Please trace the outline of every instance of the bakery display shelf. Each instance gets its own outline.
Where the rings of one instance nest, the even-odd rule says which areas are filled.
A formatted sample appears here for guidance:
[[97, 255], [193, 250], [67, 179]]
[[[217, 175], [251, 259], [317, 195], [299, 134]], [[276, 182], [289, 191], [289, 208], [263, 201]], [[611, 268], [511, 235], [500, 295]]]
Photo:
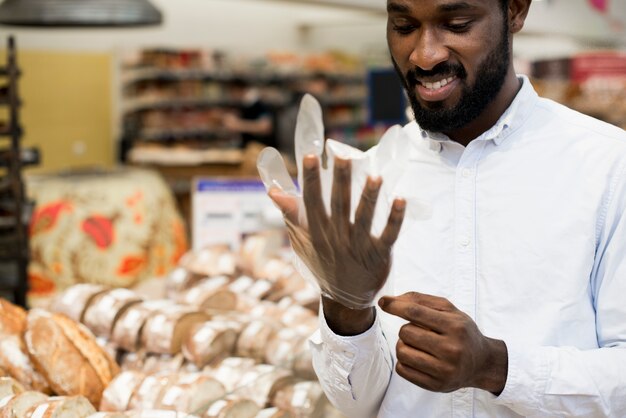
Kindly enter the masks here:
[[217, 140], [228, 139], [233, 136], [232, 132], [218, 128], [213, 129], [209, 128], [204, 129], [177, 129], [163, 130], [145, 129], [135, 136], [136, 140], [152, 142], [156, 142], [191, 139], [204, 141], [205, 140]]
[[124, 108], [124, 112], [129, 114], [152, 110], [177, 110], [189, 108], [238, 107], [240, 104], [231, 100], [223, 99], [208, 99], [203, 97], [177, 98], [161, 98], [157, 99], [149, 98], [139, 98], [131, 100]]
[[365, 82], [365, 76], [357, 73], [353, 74], [349, 74], [337, 72], [294, 72], [290, 73], [272, 72], [261, 73], [249, 72], [241, 72], [206, 70], [191, 68], [182, 68], [174, 69], [145, 67], [143, 68], [130, 68], [123, 69], [124, 73], [122, 80], [123, 84], [127, 87], [131, 86], [136, 83], [147, 81], [173, 81], [171, 82], [190, 80], [228, 82], [241, 78], [246, 79], [252, 83], [261, 85], [301, 81], [322, 77], [331, 82], [345, 84], [359, 84]]

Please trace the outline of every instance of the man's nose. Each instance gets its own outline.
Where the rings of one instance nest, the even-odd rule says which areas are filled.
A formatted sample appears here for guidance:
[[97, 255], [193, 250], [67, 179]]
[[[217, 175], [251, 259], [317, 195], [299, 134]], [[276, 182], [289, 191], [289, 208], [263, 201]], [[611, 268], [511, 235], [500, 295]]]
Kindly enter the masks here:
[[449, 50], [441, 40], [437, 30], [425, 27], [421, 27], [419, 31], [413, 50], [409, 58], [410, 63], [426, 71], [430, 71], [438, 64], [448, 60], [449, 56]]

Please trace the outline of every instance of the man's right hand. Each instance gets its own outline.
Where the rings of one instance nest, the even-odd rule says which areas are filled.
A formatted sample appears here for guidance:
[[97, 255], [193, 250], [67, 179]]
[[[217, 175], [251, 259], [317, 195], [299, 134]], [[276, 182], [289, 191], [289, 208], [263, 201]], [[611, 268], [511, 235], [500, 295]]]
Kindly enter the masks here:
[[303, 198], [308, 228], [298, 222], [297, 198], [275, 189], [270, 190], [270, 196], [283, 212], [287, 225], [292, 246], [297, 254], [315, 276], [322, 291], [325, 315], [331, 329], [339, 334], [354, 335], [367, 329], [373, 321], [373, 311], [371, 307], [375, 296], [385, 283], [391, 267], [391, 249], [397, 238], [403, 221], [406, 203], [401, 199], [396, 199], [393, 203], [387, 224], [380, 237], [373, 237], [370, 232], [382, 179], [369, 177], [357, 208], [354, 222], [350, 222], [351, 182], [351, 165], [349, 160], [335, 158], [331, 199], [331, 212], [330, 217], [326, 212], [322, 196], [319, 159], [313, 155], [304, 157], [303, 168]]

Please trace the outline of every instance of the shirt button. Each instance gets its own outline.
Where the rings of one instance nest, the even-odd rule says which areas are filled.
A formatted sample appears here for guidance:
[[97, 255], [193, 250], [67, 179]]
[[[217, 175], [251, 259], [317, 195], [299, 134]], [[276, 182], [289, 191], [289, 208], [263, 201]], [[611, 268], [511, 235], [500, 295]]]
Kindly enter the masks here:
[[463, 238], [459, 241], [461, 242], [459, 242], [462, 247], [466, 247], [469, 246], [470, 242], [470, 239], [466, 237]]
[[465, 178], [471, 177], [472, 171], [469, 169], [466, 168], [462, 170], [462, 176]]

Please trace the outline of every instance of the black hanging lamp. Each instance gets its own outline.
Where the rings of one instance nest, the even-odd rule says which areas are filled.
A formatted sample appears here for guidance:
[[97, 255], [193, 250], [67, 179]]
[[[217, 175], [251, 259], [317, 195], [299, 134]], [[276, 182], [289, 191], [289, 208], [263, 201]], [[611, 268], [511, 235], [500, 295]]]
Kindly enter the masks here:
[[157, 25], [162, 22], [162, 13], [147, 0], [4, 0], [0, 5], [0, 23], [5, 25], [61, 27], [116, 27]]

